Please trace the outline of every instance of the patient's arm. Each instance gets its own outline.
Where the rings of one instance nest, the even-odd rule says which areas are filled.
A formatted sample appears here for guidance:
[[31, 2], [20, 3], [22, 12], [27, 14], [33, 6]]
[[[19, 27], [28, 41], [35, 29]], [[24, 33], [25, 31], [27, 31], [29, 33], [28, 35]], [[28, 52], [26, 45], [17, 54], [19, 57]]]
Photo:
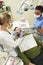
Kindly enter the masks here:
[[32, 63], [31, 62], [29, 58], [27, 58], [27, 57], [24, 53], [20, 51], [19, 47], [17, 45], [16, 50], [17, 52], [19, 57], [23, 60], [26, 65], [36, 65]]

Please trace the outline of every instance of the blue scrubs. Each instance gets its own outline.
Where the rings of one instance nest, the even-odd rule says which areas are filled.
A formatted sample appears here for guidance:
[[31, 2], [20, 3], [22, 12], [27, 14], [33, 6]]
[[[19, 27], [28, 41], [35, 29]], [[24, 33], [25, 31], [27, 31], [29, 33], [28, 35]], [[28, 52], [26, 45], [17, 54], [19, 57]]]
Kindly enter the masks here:
[[[43, 16], [40, 17], [35, 19], [34, 20], [34, 27], [36, 27], [37, 29], [37, 26], [40, 30], [43, 26]], [[43, 34], [38, 34], [41, 36], [40, 39], [41, 40], [43, 40]]]
[[39, 28], [40, 30], [43, 26], [43, 16], [40, 17], [35, 19], [34, 20], [34, 26]]

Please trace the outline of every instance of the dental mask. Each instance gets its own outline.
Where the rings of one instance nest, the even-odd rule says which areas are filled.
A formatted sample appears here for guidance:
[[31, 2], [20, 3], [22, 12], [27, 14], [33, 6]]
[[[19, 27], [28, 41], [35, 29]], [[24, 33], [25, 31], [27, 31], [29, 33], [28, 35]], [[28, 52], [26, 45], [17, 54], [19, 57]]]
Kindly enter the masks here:
[[39, 18], [41, 16], [39, 15], [34, 14], [35, 19], [36, 18]]

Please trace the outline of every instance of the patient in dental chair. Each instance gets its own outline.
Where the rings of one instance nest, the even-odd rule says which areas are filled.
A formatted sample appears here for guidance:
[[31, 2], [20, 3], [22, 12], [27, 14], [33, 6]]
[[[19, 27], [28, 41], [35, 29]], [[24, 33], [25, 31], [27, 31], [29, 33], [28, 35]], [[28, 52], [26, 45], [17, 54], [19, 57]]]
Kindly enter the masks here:
[[15, 27], [13, 32], [12, 33], [14, 40], [15, 40], [24, 36], [28, 35], [29, 34], [29, 30], [21, 30], [23, 29], [19, 27]]

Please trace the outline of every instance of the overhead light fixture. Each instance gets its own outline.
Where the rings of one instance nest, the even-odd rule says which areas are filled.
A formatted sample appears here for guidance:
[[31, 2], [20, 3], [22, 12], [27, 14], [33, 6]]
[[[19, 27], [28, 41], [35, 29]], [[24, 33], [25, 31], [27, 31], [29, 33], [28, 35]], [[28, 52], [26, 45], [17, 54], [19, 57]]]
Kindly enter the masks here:
[[22, 15], [24, 12], [24, 11], [33, 10], [34, 10], [33, 1], [30, 2], [26, 0], [24, 0], [23, 3], [22, 3], [17, 11], [17, 13]]

